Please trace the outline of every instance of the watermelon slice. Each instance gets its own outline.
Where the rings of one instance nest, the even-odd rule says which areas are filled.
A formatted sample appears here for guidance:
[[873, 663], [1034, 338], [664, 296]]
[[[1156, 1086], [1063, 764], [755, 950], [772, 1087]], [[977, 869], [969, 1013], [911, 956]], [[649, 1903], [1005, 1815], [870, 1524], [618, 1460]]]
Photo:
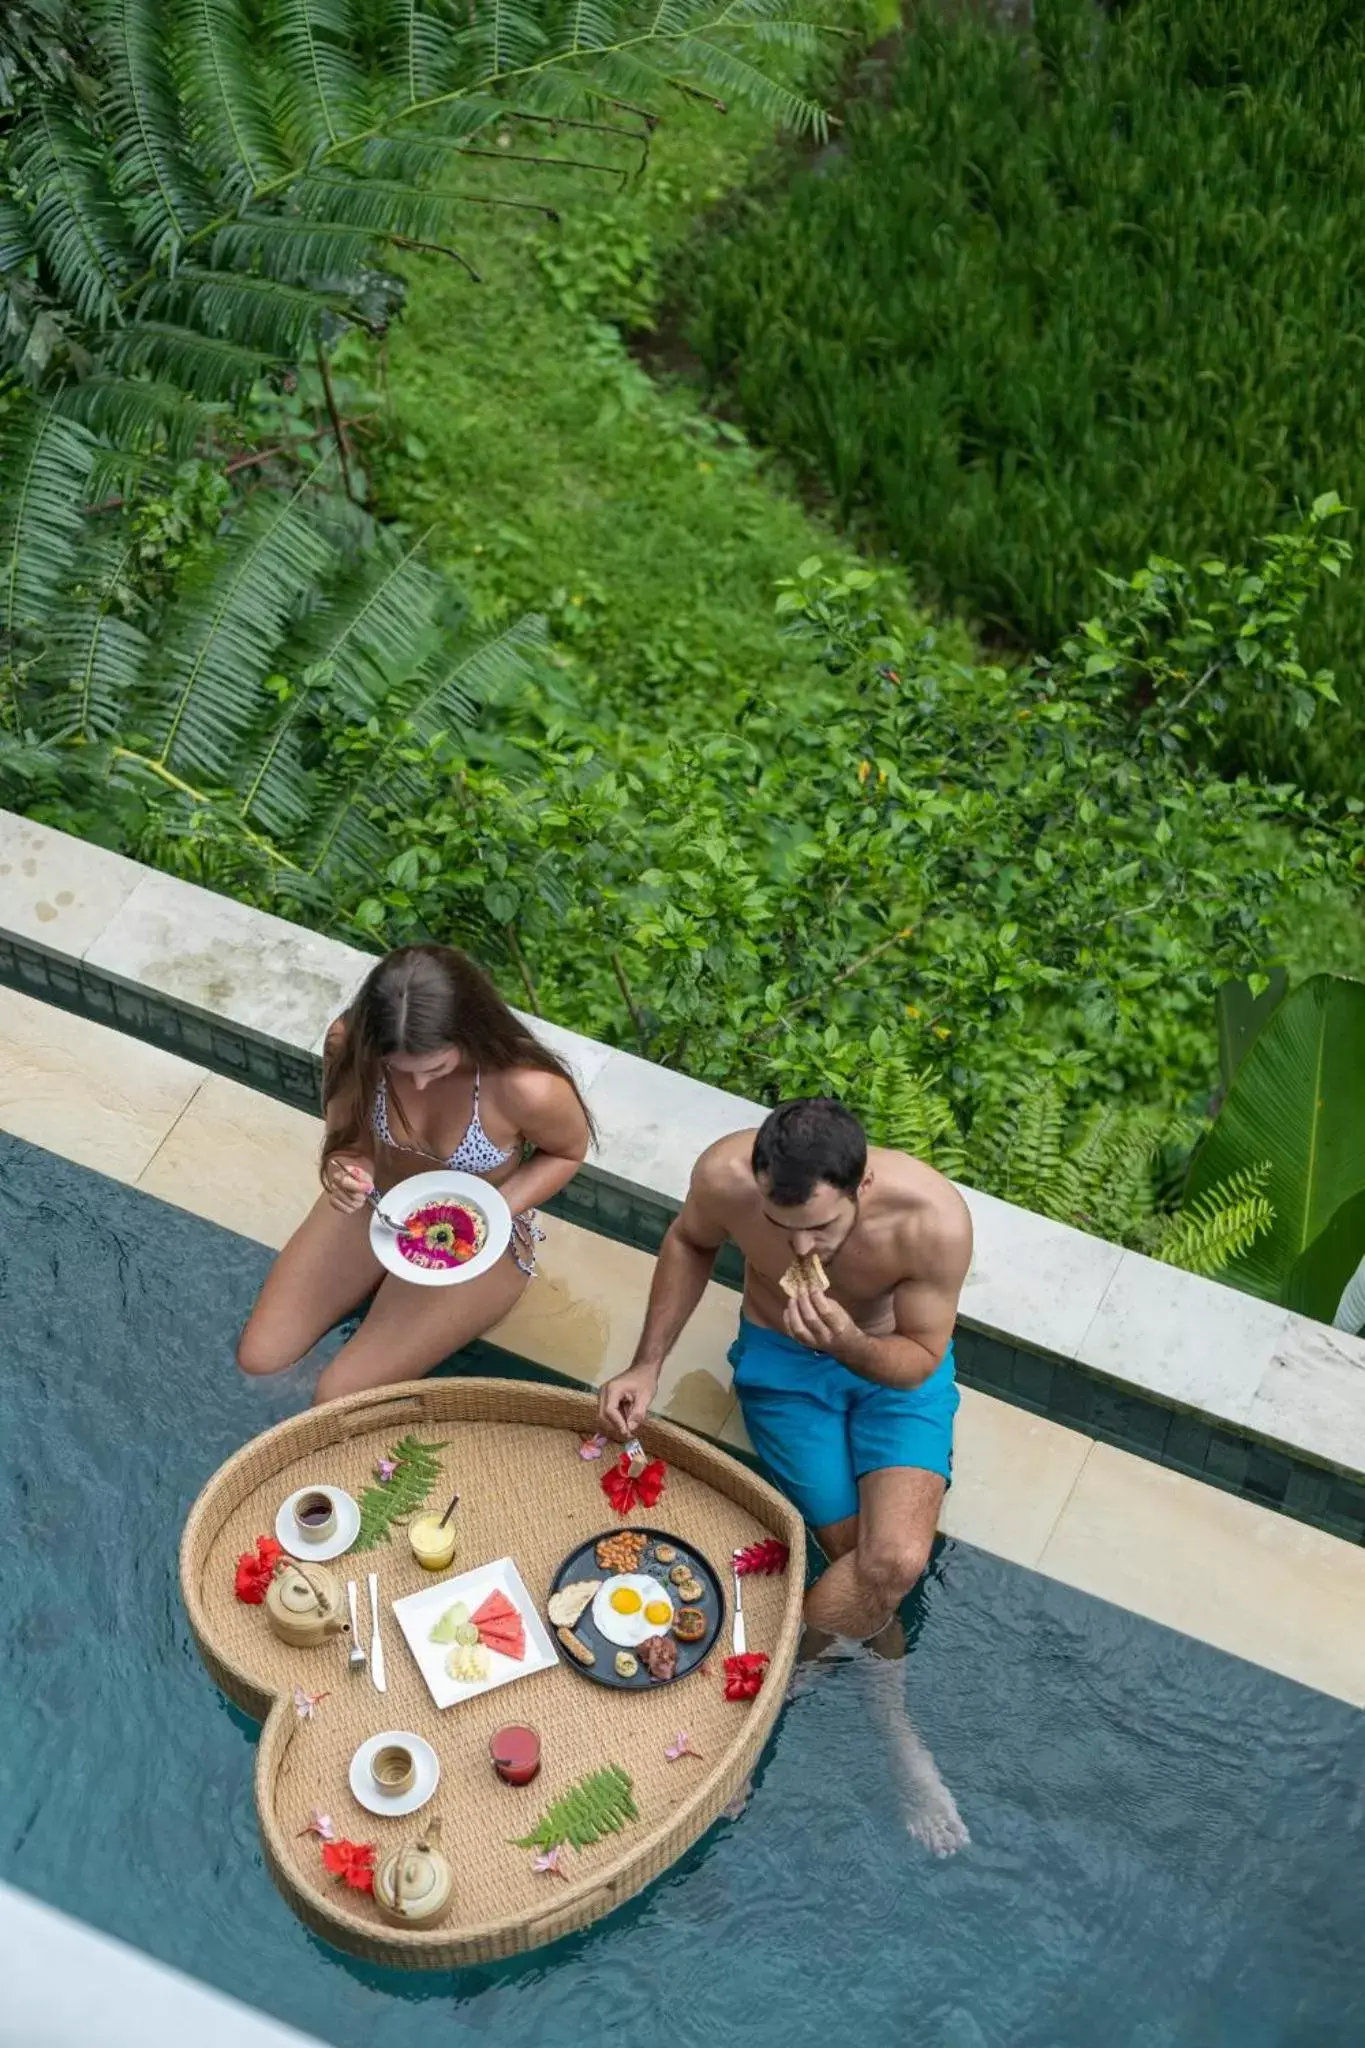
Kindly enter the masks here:
[[484, 1646], [501, 1654], [514, 1661], [522, 1661], [525, 1656], [526, 1645], [524, 1628], [519, 1625], [516, 1632], [502, 1635], [481, 1631], [480, 1640]]
[[501, 1591], [494, 1590], [470, 1618], [478, 1630], [480, 1643], [517, 1662], [525, 1658], [525, 1631], [522, 1619], [515, 1606]]

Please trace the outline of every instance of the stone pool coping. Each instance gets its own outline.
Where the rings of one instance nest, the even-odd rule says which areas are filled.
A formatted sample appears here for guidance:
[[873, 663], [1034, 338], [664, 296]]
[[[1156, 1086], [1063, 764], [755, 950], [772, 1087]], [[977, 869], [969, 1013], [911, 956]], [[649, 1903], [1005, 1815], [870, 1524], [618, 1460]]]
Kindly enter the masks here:
[[[964, 1330], [1074, 1369], [1105, 1388], [1207, 1425], [1206, 1460], [1229, 1432], [1351, 1479], [1365, 1472], [1365, 1342], [1288, 1311], [1172, 1268], [965, 1186], [977, 1247], [960, 1309]], [[0, 979], [20, 988], [36, 983], [35, 955], [58, 983], [65, 974], [73, 1008], [97, 985], [112, 1023], [140, 1028], [120, 1011], [120, 998], [164, 998], [211, 1033], [215, 1025], [292, 1065], [293, 1100], [305, 1099], [324, 1032], [367, 972], [373, 956], [10, 813], [0, 811]], [[707, 1143], [761, 1120], [763, 1107], [538, 1019], [527, 1019], [574, 1067], [600, 1124], [600, 1143], [565, 1214], [582, 1213], [598, 1230], [614, 1195], [651, 1206], [660, 1225], [685, 1195], [692, 1162]], [[997, 1374], [990, 1384], [1008, 1400], [1016, 1391]]]
[[[6, 1884], [0, 1882], [0, 1950], [4, 1963], [4, 2040], [31, 2048], [111, 2048], [268, 2048], [323, 2048], [323, 2044], [135, 1949], [76, 1920]], [[97, 2000], [98, 2021], [91, 2024]]]

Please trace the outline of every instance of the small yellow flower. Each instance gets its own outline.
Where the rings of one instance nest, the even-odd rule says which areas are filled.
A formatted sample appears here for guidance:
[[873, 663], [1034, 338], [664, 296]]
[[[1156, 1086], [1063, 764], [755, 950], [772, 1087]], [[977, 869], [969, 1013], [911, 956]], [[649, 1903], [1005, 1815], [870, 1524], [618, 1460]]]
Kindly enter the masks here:
[[579, 594], [572, 594], [570, 598], [570, 604], [576, 607], [581, 607], [583, 603], [583, 597]]
[[711, 461], [703, 459], [699, 459], [697, 463], [698, 470], [704, 473], [709, 473], [714, 469], [714, 465]]
[[905, 1005], [905, 1014], [912, 1019], [918, 1019], [922, 1014], [919, 1006], [912, 1004]]
[[946, 1040], [950, 1034], [947, 1027], [939, 1026], [933, 1026], [934, 1035], [941, 1040]]
[[859, 763], [857, 774], [860, 785], [866, 784], [871, 771], [871, 763], [865, 759]]

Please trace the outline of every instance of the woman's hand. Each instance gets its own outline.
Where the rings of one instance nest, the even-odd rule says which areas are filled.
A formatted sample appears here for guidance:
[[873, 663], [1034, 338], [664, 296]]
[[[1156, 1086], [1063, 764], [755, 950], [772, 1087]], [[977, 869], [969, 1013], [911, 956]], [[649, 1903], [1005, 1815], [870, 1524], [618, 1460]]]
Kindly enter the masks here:
[[355, 1213], [363, 1207], [367, 1197], [374, 1187], [373, 1162], [359, 1157], [337, 1154], [328, 1162], [325, 1179], [327, 1196], [330, 1206], [342, 1213]]

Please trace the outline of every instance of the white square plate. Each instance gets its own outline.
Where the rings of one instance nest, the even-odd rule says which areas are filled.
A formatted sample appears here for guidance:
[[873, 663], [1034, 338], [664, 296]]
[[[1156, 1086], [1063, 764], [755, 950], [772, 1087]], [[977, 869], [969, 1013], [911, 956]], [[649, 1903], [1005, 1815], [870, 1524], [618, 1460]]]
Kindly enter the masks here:
[[[438, 1710], [553, 1666], [560, 1661], [546, 1628], [513, 1560], [506, 1556], [392, 1602], [394, 1614]], [[445, 1662], [450, 1646], [430, 1642], [430, 1631], [453, 1602], [465, 1601], [472, 1615], [492, 1591], [499, 1589], [516, 1608], [525, 1628], [526, 1654], [520, 1663], [490, 1649], [492, 1670], [487, 1680], [469, 1683], [457, 1682], [446, 1673]]]

